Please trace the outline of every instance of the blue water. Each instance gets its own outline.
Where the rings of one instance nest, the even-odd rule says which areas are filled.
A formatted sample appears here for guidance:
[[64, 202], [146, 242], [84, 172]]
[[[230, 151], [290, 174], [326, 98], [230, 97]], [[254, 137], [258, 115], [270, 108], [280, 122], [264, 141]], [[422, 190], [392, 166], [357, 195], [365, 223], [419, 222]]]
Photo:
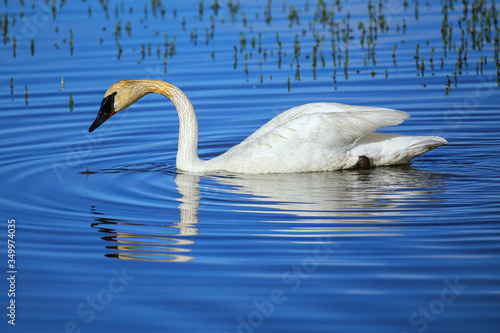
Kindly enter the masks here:
[[[216, 14], [212, 1], [200, 1], [166, 2], [29, 2], [4, 1], [1, 5], [0, 78], [1, 294], [1, 332], [497, 332], [500, 326], [500, 101], [496, 53], [498, 32], [493, 18], [497, 10], [488, 2], [477, 11], [470, 4], [465, 17], [462, 2], [450, 1], [454, 9], [439, 2], [380, 2], [343, 1], [325, 6], [329, 21], [322, 22], [322, 1], [272, 1], [269, 21], [268, 1], [222, 1]], [[418, 158], [409, 166], [333, 172], [272, 175], [188, 174], [175, 171], [178, 122], [174, 108], [166, 98], [150, 95], [111, 119], [93, 133], [87, 133], [107, 88], [114, 82], [125, 78], [166, 80], [185, 90], [197, 110], [200, 132], [199, 153], [202, 158], [214, 157], [238, 143], [269, 119], [292, 106], [320, 101], [396, 108], [413, 116], [397, 127], [381, 130], [412, 135], [441, 135], [450, 143]], [[475, 45], [466, 20], [483, 30], [483, 43]], [[8, 240], [15, 240], [15, 265], [9, 268]], [[10, 301], [15, 300], [15, 327], [9, 323]], [[446, 56], [442, 32], [444, 13], [451, 24], [446, 25]], [[10, 276], [15, 275], [14, 295], [9, 296]], [[467, 46], [461, 51], [461, 22]], [[9, 222], [15, 225], [15, 234], [9, 239]], [[376, 38], [367, 45], [368, 34]]]

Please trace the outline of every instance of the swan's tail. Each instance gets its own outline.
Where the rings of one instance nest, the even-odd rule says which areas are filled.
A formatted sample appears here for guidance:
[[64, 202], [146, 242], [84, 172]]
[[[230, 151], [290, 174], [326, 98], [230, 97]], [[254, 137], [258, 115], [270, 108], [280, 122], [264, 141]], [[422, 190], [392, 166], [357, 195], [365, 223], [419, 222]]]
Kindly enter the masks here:
[[443, 138], [435, 136], [410, 136], [393, 134], [377, 133], [372, 133], [358, 141], [357, 145], [350, 151], [353, 156], [366, 156], [370, 159], [371, 165], [376, 166], [388, 165], [407, 164], [416, 157], [424, 153], [443, 145], [447, 145], [447, 141]]
[[434, 136], [424, 136], [420, 137], [410, 137], [411, 139], [408, 149], [416, 153], [415, 157], [421, 154], [434, 149], [440, 146], [445, 145], [448, 143], [445, 139], [440, 137]]

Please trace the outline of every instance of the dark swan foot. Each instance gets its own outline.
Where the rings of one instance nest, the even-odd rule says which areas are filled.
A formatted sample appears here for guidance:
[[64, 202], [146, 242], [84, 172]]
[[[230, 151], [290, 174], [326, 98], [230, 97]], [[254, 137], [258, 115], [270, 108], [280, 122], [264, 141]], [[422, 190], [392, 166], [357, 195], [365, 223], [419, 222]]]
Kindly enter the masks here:
[[356, 163], [357, 168], [362, 169], [366, 169], [370, 168], [370, 161], [368, 157], [364, 156], [359, 156], [359, 158], [357, 164]]

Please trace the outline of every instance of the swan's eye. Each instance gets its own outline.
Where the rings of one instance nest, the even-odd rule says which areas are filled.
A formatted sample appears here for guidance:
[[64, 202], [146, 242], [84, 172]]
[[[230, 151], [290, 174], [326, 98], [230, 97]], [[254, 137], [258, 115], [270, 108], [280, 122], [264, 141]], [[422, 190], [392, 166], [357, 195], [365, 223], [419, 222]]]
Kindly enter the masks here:
[[117, 92], [113, 92], [113, 93], [109, 95], [104, 98], [103, 99], [101, 103], [101, 108], [108, 103], [110, 103], [112, 107], [114, 103], [114, 98], [117, 94]]

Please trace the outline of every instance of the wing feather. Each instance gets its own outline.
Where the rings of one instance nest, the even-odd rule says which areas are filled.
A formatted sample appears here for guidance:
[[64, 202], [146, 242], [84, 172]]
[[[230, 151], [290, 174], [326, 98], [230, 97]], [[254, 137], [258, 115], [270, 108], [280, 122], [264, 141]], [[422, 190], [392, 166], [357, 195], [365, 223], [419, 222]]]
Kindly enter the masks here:
[[279, 119], [276, 123], [282, 122], [277, 127], [268, 126], [260, 131], [256, 132], [241, 143], [254, 145], [258, 142], [262, 144], [271, 145], [275, 147], [279, 145], [283, 149], [283, 145], [292, 144], [295, 146], [297, 142], [313, 144], [328, 149], [336, 149], [340, 148], [347, 149], [358, 140], [381, 127], [397, 125], [401, 123], [409, 115], [403, 112], [389, 109], [384, 109], [376, 108], [376, 110], [369, 110], [345, 111], [314, 113], [306, 112], [296, 116]]
[[[380, 114], [380, 125], [376, 128], [380, 127], [396, 125], [400, 123], [409, 116], [407, 113], [400, 111], [390, 109], [374, 107], [358, 106], [349, 105], [338, 103], [310, 103], [300, 106], [294, 107], [280, 114], [269, 121], [252, 134], [245, 140], [253, 140], [262, 136], [266, 133], [277, 128], [281, 125], [293, 120], [307, 115], [322, 114], [339, 114], [346, 113], [350, 115], [354, 115], [360, 112], [370, 112], [376, 114]], [[388, 116], [385, 120], [382, 118]]]
[[[244, 170], [248, 169], [253, 171], [263, 169], [272, 169], [276, 172], [291, 172], [298, 170], [329, 170], [336, 167], [342, 168], [344, 158], [348, 158], [347, 151], [353, 147], [357, 141], [381, 127], [397, 125], [410, 115], [403, 112], [389, 109], [358, 107], [327, 103], [310, 104], [291, 109], [273, 119], [242, 142], [218, 157], [214, 158], [214, 164], [219, 160], [229, 160], [233, 164], [224, 167], [229, 169], [237, 167]], [[338, 163], [337, 167], [330, 163]], [[335, 156], [335, 161], [331, 160]]]

